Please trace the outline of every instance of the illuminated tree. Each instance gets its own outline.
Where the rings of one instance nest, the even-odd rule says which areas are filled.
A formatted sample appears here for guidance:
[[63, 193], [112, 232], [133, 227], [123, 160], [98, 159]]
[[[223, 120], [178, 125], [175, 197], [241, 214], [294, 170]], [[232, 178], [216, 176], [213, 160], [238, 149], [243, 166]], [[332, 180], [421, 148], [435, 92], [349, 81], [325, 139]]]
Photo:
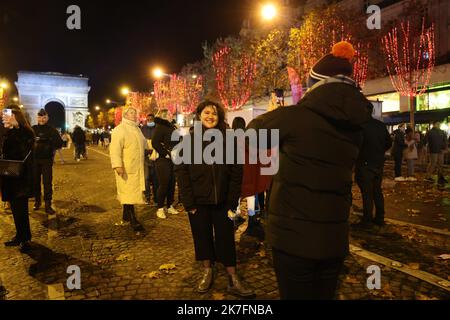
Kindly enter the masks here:
[[368, 51], [369, 49], [369, 44], [364, 44], [360, 42], [356, 42], [358, 43], [353, 43], [355, 50], [355, 56], [353, 66], [353, 78], [358, 86], [361, 88], [364, 88], [366, 80], [367, 80], [369, 63]]
[[266, 96], [275, 89], [282, 89], [287, 90], [289, 87], [288, 73], [286, 67], [287, 63], [286, 62], [287, 56], [286, 51], [286, 43], [288, 39], [288, 33], [277, 29], [269, 33], [265, 38], [256, 41], [253, 45], [253, 49], [257, 63], [257, 69], [253, 91], [253, 96]]
[[229, 110], [238, 110], [247, 102], [251, 95], [251, 91], [254, 83], [256, 72], [256, 64], [252, 56], [242, 50], [237, 50], [225, 45], [217, 50], [213, 55], [212, 60], [215, 73], [216, 85], [218, 94], [223, 105]]
[[191, 76], [184, 79], [184, 83], [185, 87], [184, 94], [185, 94], [183, 103], [179, 111], [183, 114], [190, 114], [194, 112], [196, 107], [200, 102], [203, 96], [203, 90], [204, 92], [203, 83], [203, 77], [199, 75], [195, 75], [194, 77]]
[[329, 7], [317, 9], [310, 12], [305, 18], [303, 23], [300, 28], [292, 28], [290, 32], [288, 60], [288, 65], [293, 68], [300, 76], [303, 81], [307, 79], [309, 72], [316, 62], [325, 55], [331, 52], [333, 45], [340, 41], [345, 40], [350, 41], [352, 37], [346, 20], [347, 20], [345, 13], [340, 9], [330, 5]]
[[137, 110], [138, 114], [138, 115], [141, 120], [145, 118], [147, 114], [151, 112], [152, 107], [151, 106], [152, 101], [152, 97], [150, 93], [140, 92], [130, 92], [127, 97], [127, 99], [126, 104], [133, 107]]
[[426, 29], [424, 18], [420, 26], [412, 24], [408, 21], [403, 21], [397, 26], [393, 27], [389, 33], [382, 38], [382, 43], [386, 61], [387, 69], [393, 85], [396, 91], [403, 96], [409, 97], [410, 105], [410, 120], [412, 128], [414, 129], [415, 97], [424, 93], [429, 82], [435, 62], [434, 25]]
[[170, 99], [171, 101], [170, 86], [170, 81], [163, 79], [159, 80], [154, 83], [154, 92], [158, 110], [165, 109], [169, 109]]

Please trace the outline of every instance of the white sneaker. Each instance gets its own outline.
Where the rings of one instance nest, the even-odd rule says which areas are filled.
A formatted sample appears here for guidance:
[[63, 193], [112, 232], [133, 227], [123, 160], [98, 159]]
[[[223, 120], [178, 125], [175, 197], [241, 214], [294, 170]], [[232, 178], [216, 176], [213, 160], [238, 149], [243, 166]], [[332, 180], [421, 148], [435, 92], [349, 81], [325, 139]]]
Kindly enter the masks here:
[[418, 180], [414, 177], [409, 177], [408, 176], [407, 181], [412, 181], [413, 182]]
[[393, 180], [400, 182], [408, 181], [406, 180], [408, 179], [404, 179], [406, 178], [399, 176], [401, 177], [397, 177]]
[[167, 211], [169, 213], [173, 215], [177, 215], [179, 214], [178, 210], [177, 210], [172, 206], [171, 205]]
[[165, 219], [167, 218], [165, 214], [165, 208], [159, 208], [156, 213], [157, 217], [161, 219]]

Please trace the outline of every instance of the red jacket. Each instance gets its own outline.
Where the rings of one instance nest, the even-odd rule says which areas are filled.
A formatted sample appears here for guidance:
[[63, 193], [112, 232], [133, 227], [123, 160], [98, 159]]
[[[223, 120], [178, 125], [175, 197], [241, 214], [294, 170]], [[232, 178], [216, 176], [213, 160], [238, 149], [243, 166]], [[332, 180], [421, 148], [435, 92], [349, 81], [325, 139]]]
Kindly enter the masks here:
[[[267, 176], [261, 175], [261, 168], [265, 167], [269, 167], [271, 165], [262, 165], [258, 160], [258, 164], [249, 164], [249, 151], [246, 147], [245, 153], [245, 157], [246, 161], [244, 165], [243, 174], [243, 178], [241, 190], [241, 198], [252, 196], [258, 193], [266, 192], [270, 187], [272, 179], [272, 176]], [[267, 153], [269, 157], [271, 153], [269, 149]]]

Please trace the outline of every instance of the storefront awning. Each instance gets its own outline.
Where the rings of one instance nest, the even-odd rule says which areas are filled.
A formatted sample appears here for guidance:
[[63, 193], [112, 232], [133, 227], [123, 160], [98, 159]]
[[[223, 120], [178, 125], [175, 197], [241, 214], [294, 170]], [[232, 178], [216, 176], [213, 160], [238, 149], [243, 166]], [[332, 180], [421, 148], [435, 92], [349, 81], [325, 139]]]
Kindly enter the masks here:
[[[416, 111], [414, 119], [416, 124], [423, 124], [430, 123], [434, 121], [442, 121], [448, 117], [450, 117], [450, 109], [444, 109], [440, 110], [420, 111]], [[387, 125], [396, 125], [402, 123], [410, 123], [410, 112], [404, 112], [402, 113], [394, 113], [383, 115], [383, 122]]]

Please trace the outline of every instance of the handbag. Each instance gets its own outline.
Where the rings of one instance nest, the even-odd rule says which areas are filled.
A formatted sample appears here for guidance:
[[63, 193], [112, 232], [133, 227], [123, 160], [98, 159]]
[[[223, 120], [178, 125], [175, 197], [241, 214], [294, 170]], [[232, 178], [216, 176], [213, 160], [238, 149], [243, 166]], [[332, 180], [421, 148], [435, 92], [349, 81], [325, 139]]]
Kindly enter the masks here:
[[22, 174], [25, 162], [32, 152], [30, 151], [27, 155], [23, 161], [17, 160], [12, 160], [0, 159], [0, 176], [18, 177]]

